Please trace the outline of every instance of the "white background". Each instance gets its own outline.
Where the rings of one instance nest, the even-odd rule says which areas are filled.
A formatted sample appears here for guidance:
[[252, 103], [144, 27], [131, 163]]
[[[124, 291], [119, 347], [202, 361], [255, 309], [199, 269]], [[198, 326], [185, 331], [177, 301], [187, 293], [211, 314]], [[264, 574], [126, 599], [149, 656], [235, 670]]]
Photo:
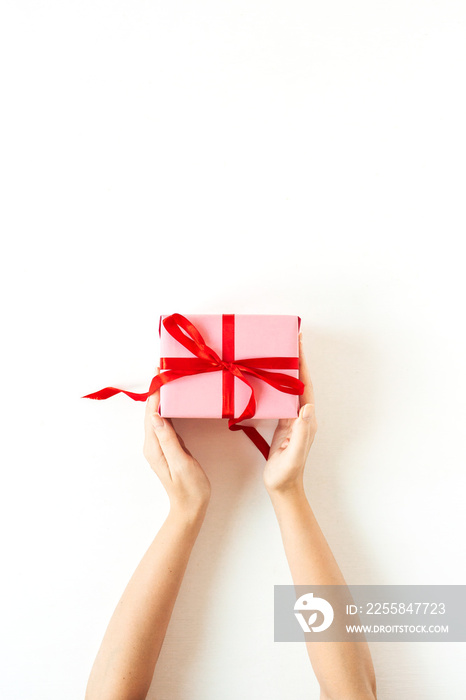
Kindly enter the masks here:
[[[142, 456], [143, 407], [121, 395], [103, 403], [79, 398], [108, 384], [145, 391], [158, 360], [157, 326], [160, 313], [290, 313], [302, 316], [307, 354], [315, 386], [319, 430], [307, 469], [306, 492], [349, 584], [465, 584], [464, 544], [465, 300], [463, 240], [465, 229], [465, 4], [459, 0], [373, 2], [235, 1], [198, 2], [2, 0], [0, 16], [2, 225], [2, 455], [1, 696], [9, 700], [82, 700], [89, 672], [115, 604], [169, 509], [166, 494]], [[183, 583], [149, 697], [161, 700], [316, 699], [318, 691], [303, 645], [273, 643], [273, 585], [291, 582], [274, 514], [262, 484], [263, 459], [244, 435], [228, 432], [225, 422], [178, 420], [176, 426], [213, 481], [213, 500]], [[465, 644], [373, 644], [380, 700], [459, 700], [464, 697]]]

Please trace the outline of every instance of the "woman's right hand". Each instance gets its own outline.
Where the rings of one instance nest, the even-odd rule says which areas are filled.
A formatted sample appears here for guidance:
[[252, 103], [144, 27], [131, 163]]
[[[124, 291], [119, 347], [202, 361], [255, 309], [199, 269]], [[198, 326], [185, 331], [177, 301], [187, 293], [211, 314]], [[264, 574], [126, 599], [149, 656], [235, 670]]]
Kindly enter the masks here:
[[204, 512], [210, 499], [211, 488], [209, 480], [199, 463], [191, 454], [184, 444], [183, 440], [177, 434], [170, 420], [159, 415], [158, 411], [160, 396], [158, 390], [147, 399], [144, 424], [145, 428], [145, 436], [143, 452], [150, 466], [159, 478], [167, 492], [170, 502], [170, 510], [189, 520]]

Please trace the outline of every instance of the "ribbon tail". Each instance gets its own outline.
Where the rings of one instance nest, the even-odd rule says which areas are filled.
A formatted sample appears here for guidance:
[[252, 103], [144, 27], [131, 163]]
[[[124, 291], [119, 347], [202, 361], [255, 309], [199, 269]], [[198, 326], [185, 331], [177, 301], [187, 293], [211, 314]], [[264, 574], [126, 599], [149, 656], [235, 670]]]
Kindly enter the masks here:
[[247, 436], [259, 450], [262, 454], [266, 461], [269, 457], [270, 447], [266, 441], [256, 428], [249, 426], [245, 426], [234, 423], [230, 419], [229, 424], [229, 430], [236, 431], [240, 430], [244, 432]]
[[254, 417], [256, 405], [254, 391], [251, 385], [241, 372], [238, 372], [235, 376], [242, 380], [249, 388], [251, 392], [247, 406], [239, 417], [240, 418], [230, 418], [228, 422], [228, 426], [230, 430], [235, 431], [242, 430], [261, 453], [266, 460], [268, 459], [270, 447], [266, 441], [255, 427], [240, 425], [240, 421]]
[[107, 399], [119, 393], [123, 393], [132, 399], [136, 401], [146, 401], [149, 395], [149, 392], [141, 393], [136, 393], [112, 387], [107, 387], [98, 391], [82, 397], [80, 398], [85, 398], [101, 400]]
[[107, 399], [119, 393], [123, 393], [135, 401], [146, 401], [149, 396], [159, 389], [163, 385], [178, 378], [183, 375], [177, 371], [168, 371], [154, 376], [147, 392], [137, 393], [113, 387], [107, 387], [98, 391], [82, 397], [83, 398], [102, 400]]

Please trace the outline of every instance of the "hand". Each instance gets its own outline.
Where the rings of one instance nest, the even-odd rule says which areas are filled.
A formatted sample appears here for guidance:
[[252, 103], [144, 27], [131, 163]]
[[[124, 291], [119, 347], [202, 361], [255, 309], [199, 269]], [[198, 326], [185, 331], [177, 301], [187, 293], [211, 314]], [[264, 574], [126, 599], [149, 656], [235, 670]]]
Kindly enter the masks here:
[[198, 462], [191, 454], [184, 444], [183, 440], [176, 432], [170, 420], [159, 416], [158, 411], [160, 397], [158, 391], [149, 397], [146, 403], [145, 420], [145, 436], [143, 452], [152, 469], [156, 473], [167, 492], [170, 502], [170, 509], [181, 516], [190, 519], [205, 511], [209, 501], [211, 489], [209, 479]]
[[315, 416], [314, 396], [313, 389], [304, 353], [301, 332], [299, 338], [299, 376], [304, 385], [304, 392], [300, 397], [300, 410], [297, 419], [280, 419], [273, 437], [269, 455], [263, 474], [264, 483], [269, 494], [300, 490], [304, 490], [303, 477], [306, 460], [317, 430], [317, 424]]

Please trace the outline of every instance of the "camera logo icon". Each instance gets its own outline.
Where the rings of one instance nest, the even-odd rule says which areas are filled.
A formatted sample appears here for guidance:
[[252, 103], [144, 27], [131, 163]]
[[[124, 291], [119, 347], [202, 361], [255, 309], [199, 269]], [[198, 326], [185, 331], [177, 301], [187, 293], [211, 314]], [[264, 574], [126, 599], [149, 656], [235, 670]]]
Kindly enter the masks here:
[[[301, 627], [304, 632], [321, 632], [329, 628], [333, 621], [334, 617], [334, 610], [330, 603], [323, 598], [315, 597], [313, 593], [306, 593], [298, 598], [294, 606], [294, 613]], [[320, 625], [315, 625], [319, 611], [323, 616], [323, 620]], [[303, 613], [309, 614], [307, 621]]]

